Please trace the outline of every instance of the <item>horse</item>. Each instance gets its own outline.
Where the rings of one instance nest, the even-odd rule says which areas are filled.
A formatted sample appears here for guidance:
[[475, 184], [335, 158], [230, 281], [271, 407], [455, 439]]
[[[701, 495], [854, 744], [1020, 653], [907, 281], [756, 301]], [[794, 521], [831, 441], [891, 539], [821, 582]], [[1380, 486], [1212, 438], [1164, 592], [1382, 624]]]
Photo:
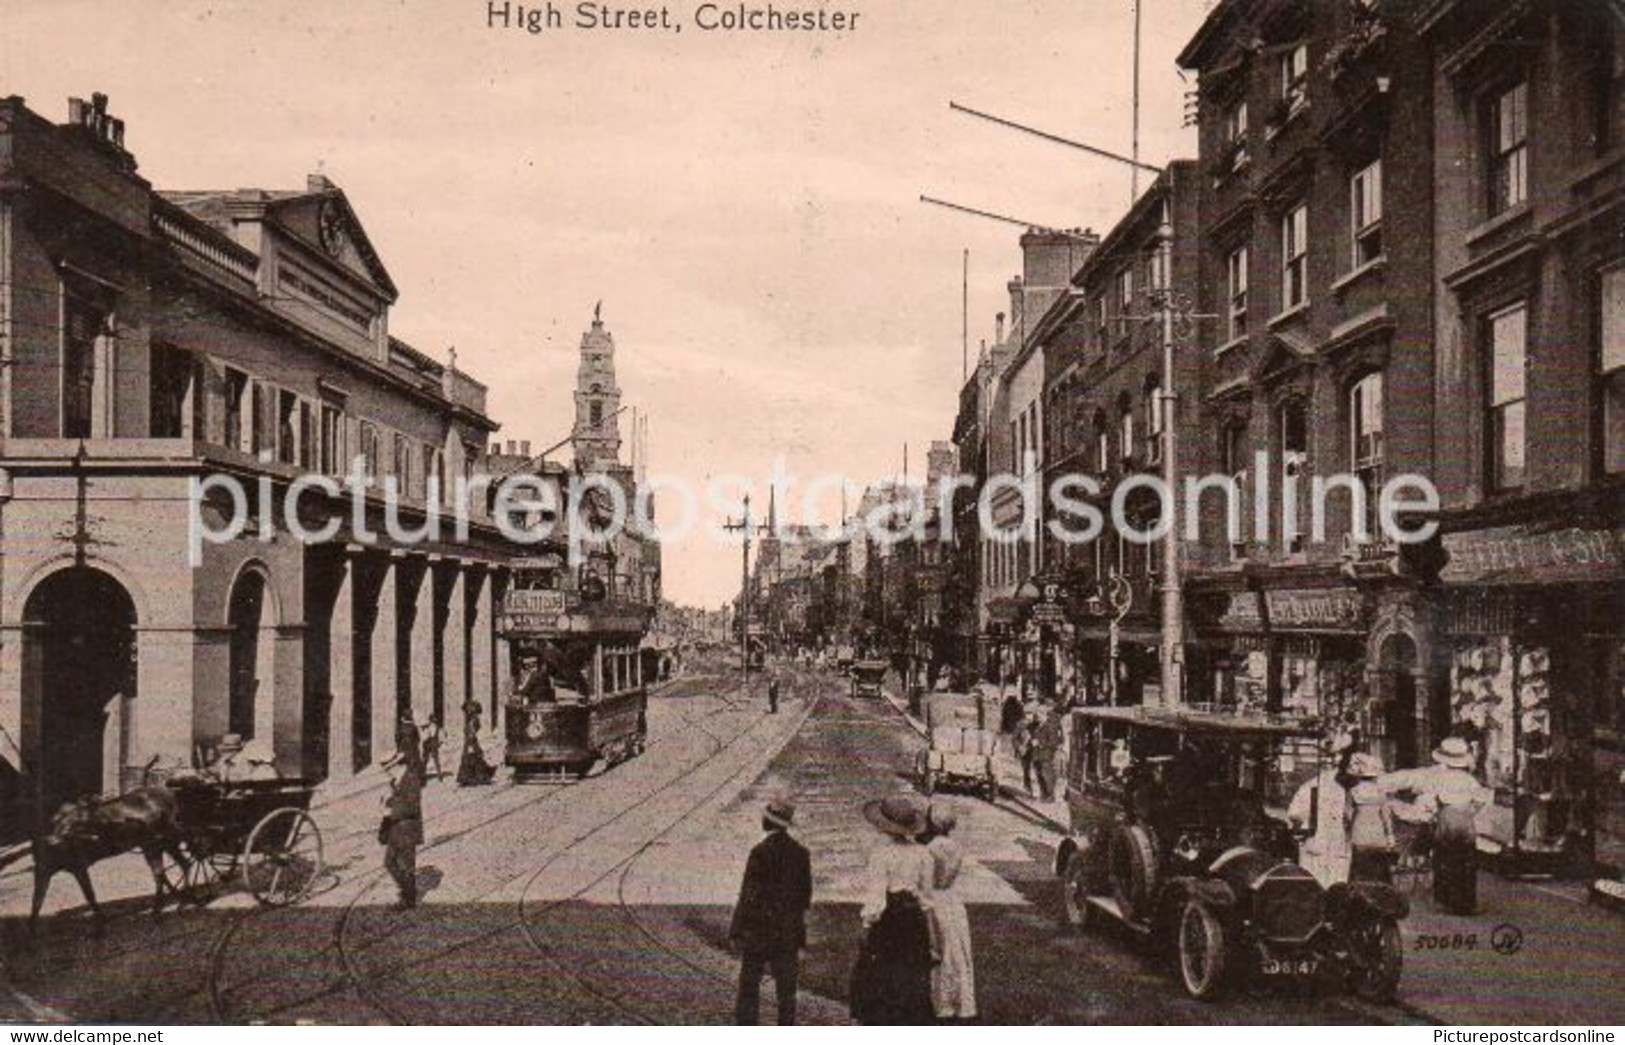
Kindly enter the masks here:
[[139, 848], [156, 882], [152, 914], [160, 914], [166, 893], [173, 893], [178, 903], [182, 897], [178, 888], [165, 879], [162, 857], [167, 854], [184, 870], [189, 863], [181, 850], [178, 804], [170, 787], [148, 784], [112, 798], [87, 797], [66, 803], [57, 810], [46, 829], [35, 834], [32, 845], [33, 873], [33, 898], [28, 931], [33, 935], [52, 878], [60, 871], [67, 871], [77, 882], [96, 919], [98, 932], [105, 929], [106, 918], [99, 905], [89, 876], [90, 865]]

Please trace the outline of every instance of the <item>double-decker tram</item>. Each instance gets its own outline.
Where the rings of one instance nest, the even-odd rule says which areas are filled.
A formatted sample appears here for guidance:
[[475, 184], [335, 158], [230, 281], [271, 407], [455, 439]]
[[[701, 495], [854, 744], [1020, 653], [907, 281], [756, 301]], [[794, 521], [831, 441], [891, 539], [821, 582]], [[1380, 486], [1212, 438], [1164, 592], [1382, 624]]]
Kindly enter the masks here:
[[506, 762], [518, 778], [578, 779], [600, 766], [607, 768], [637, 755], [645, 748], [647, 699], [640, 646], [653, 614], [650, 606], [614, 597], [592, 571], [584, 570], [582, 584], [568, 589], [559, 582], [566, 572], [556, 555], [516, 561], [497, 631], [507, 641], [512, 687], [506, 703]]

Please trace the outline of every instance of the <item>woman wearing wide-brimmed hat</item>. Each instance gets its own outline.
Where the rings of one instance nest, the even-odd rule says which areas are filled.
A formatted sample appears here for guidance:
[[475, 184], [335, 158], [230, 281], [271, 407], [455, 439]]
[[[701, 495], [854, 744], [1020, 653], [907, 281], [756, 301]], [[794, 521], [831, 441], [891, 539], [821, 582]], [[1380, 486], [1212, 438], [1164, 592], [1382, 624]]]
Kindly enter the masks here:
[[923, 814], [912, 796], [896, 795], [864, 804], [863, 816], [887, 837], [871, 854], [862, 915], [866, 931], [851, 981], [851, 1013], [860, 1023], [872, 1025], [922, 1025], [934, 1021], [931, 980], [934, 952], [930, 911], [933, 890], [934, 864], [931, 854], [915, 840], [925, 827]]
[[1463, 916], [1477, 913], [1477, 812], [1491, 802], [1493, 795], [1471, 773], [1476, 761], [1473, 750], [1464, 738], [1453, 736], [1442, 741], [1432, 755], [1435, 765], [1389, 774], [1379, 782], [1387, 793], [1408, 792], [1413, 796], [1410, 802], [1396, 807], [1396, 815], [1408, 821], [1432, 825], [1433, 894], [1436, 902], [1446, 911]]

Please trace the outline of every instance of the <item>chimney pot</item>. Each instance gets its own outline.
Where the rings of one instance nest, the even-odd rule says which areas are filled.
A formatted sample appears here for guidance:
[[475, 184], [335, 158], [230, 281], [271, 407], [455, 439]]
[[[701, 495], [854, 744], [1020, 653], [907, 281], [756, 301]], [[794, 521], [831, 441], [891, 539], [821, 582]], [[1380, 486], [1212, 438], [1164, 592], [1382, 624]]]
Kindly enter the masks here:
[[520, 441], [520, 451], [521, 455], [528, 457], [530, 454], [531, 441], [527, 440]]
[[70, 111], [69, 122], [75, 125], [86, 126], [88, 108], [84, 100], [76, 97], [70, 97], [69, 102]]
[[489, 452], [490, 456], [500, 456], [502, 453], [502, 445], [499, 441], [491, 444]]
[[507, 443], [507, 451], [508, 455], [516, 455], [516, 442], [510, 439]]

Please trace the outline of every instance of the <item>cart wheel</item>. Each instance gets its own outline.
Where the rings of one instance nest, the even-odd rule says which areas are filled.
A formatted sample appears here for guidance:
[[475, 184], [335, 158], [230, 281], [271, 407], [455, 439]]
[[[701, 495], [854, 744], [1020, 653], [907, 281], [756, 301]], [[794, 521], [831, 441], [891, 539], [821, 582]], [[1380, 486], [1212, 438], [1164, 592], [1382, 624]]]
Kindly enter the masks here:
[[284, 906], [298, 901], [308, 894], [323, 869], [323, 845], [319, 829], [306, 811], [290, 807], [272, 811], [256, 825], [245, 845], [241, 859], [245, 884], [258, 902], [265, 906]]
[[167, 849], [161, 853], [159, 871], [160, 878], [168, 895], [174, 898], [177, 907], [181, 907], [193, 900], [193, 880], [198, 863], [189, 854], [181, 853], [183, 859], [177, 859], [176, 854]]

